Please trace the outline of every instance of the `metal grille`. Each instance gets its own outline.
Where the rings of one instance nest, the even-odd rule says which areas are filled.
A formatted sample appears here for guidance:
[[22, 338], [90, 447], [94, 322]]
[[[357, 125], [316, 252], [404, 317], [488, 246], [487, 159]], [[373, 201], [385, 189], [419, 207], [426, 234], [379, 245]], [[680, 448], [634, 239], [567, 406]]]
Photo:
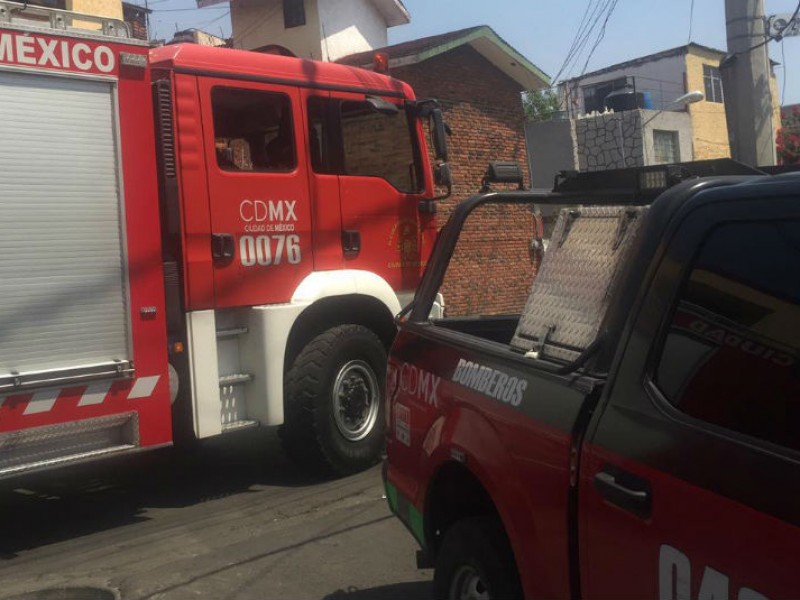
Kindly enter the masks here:
[[0, 377], [33, 372], [46, 372], [128, 360], [128, 309], [123, 255], [113, 93], [110, 83], [0, 71], [0, 176]]
[[679, 133], [676, 131], [653, 130], [653, 137], [655, 162], [658, 164], [668, 164], [680, 162], [679, 143], [678, 139]]
[[537, 356], [572, 361], [595, 340], [608, 308], [608, 302], [621, 270], [630, 254], [632, 243], [641, 226], [647, 208], [631, 207], [595, 207], [564, 209], [560, 214], [512, 342], [512, 346]]
[[173, 120], [171, 86], [169, 81], [165, 80], [155, 82], [154, 89], [156, 104], [156, 110], [158, 122], [158, 132], [162, 166], [164, 176], [168, 178], [174, 178], [176, 173], [175, 142]]

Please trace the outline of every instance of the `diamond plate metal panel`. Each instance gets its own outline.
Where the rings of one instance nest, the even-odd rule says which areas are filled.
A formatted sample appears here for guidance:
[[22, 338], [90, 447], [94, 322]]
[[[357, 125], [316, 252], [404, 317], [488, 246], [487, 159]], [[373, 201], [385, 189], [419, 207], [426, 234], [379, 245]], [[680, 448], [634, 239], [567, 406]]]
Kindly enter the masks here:
[[594, 206], [568, 208], [561, 211], [539, 272], [535, 280], [511, 345], [526, 352], [534, 352], [538, 356], [568, 361], [573, 360], [594, 341], [608, 309], [608, 303], [620, 271], [627, 260], [647, 209], [646, 207], [605, 207]]

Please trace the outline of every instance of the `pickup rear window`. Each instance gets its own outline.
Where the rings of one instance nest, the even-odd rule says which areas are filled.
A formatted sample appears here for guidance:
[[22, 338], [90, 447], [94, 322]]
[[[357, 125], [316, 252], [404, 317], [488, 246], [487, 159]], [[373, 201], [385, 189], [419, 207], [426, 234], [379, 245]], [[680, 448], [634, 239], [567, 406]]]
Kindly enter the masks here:
[[685, 413], [718, 426], [796, 450], [800, 450], [800, 359], [800, 221], [725, 224], [715, 229], [704, 244], [683, 287], [665, 340], [657, 370], [657, 384], [671, 403]]

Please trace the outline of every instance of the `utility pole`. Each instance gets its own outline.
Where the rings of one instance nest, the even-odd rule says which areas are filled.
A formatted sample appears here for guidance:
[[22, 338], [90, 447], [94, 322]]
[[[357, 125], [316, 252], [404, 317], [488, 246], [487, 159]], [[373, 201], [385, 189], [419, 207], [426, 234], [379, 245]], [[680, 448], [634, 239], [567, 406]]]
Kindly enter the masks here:
[[765, 27], [764, 0], [725, 0], [728, 55], [720, 66], [723, 83], [726, 114], [732, 158], [753, 166], [775, 165], [776, 153], [773, 124], [773, 108], [770, 84], [770, 66]]

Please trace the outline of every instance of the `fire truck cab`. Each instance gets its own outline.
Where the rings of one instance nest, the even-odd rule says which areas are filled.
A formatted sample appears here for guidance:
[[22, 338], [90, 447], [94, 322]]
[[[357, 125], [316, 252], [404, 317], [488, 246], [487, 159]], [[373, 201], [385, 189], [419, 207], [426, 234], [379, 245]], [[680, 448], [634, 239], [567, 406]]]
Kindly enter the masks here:
[[[310, 467], [342, 474], [375, 463], [382, 448], [385, 351], [394, 336], [393, 317], [412, 296], [435, 237], [434, 185], [422, 121], [430, 117], [434, 134], [444, 131], [435, 101], [417, 101], [410, 86], [374, 72], [295, 58], [184, 44], [153, 48], [128, 38], [125, 23], [5, 2], [0, 4], [0, 108], [7, 117], [0, 125], [0, 419], [0, 476], [126, 451], [169, 444], [177, 436], [204, 438], [254, 425], [282, 425], [281, 436], [289, 454]], [[437, 158], [447, 158], [439, 136]]]

